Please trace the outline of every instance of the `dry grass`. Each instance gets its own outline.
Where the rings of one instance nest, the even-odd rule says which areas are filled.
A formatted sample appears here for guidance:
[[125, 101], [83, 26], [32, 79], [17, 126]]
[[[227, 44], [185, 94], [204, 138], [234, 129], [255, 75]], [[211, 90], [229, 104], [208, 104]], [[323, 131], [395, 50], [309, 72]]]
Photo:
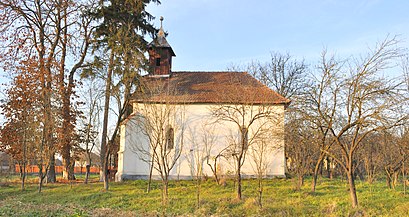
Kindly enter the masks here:
[[277, 179], [265, 181], [263, 204], [263, 208], [259, 207], [257, 201], [256, 180], [243, 180], [243, 200], [234, 200], [234, 183], [230, 180], [226, 180], [225, 186], [216, 185], [212, 180], [204, 181], [202, 185], [200, 207], [197, 208], [195, 181], [171, 181], [170, 186], [170, 202], [166, 208], [161, 207], [161, 199], [160, 182], [154, 182], [150, 194], [145, 193], [147, 181], [133, 181], [122, 183], [112, 183], [109, 192], [102, 191], [103, 183], [96, 182], [86, 185], [79, 180], [71, 186], [67, 183], [47, 184], [40, 195], [36, 191], [35, 177], [27, 185], [26, 191], [20, 191], [19, 183], [14, 181], [0, 187], [0, 216], [156, 216], [164, 214], [168, 216], [301, 216], [409, 216], [409, 195], [403, 195], [401, 185], [395, 190], [387, 189], [384, 182], [376, 182], [372, 186], [363, 182], [357, 182], [358, 197], [361, 206], [357, 209], [351, 209], [346, 182], [339, 180], [332, 180], [320, 179], [315, 193], [310, 193], [308, 184], [310, 180], [307, 179], [306, 185], [299, 191], [294, 190], [292, 180]]

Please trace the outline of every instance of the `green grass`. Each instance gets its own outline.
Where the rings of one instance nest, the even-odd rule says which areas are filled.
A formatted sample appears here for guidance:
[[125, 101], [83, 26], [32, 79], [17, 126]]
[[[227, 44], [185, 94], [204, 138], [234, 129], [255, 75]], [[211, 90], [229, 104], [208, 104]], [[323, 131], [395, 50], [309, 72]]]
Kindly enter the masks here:
[[170, 181], [169, 203], [165, 210], [161, 208], [161, 183], [156, 181], [152, 184], [152, 191], [148, 194], [146, 193], [147, 181], [130, 181], [122, 183], [111, 183], [109, 192], [102, 191], [103, 183], [96, 182], [86, 185], [78, 182], [72, 185], [59, 183], [46, 185], [41, 194], [37, 193], [36, 179], [31, 177], [24, 192], [19, 189], [19, 183], [15, 181], [10, 184], [0, 186], [0, 216], [153, 216], [162, 215], [164, 211], [167, 216], [305, 216], [409, 216], [409, 195], [403, 195], [401, 185], [395, 190], [389, 190], [384, 182], [377, 182], [371, 185], [364, 182], [357, 181], [358, 198], [360, 205], [357, 209], [351, 209], [348, 187], [346, 181], [320, 179], [315, 193], [310, 192], [310, 178], [300, 191], [294, 191], [292, 179], [284, 179], [264, 180], [263, 209], [259, 208], [256, 202], [257, 192], [257, 184], [255, 180], [243, 180], [243, 197], [241, 201], [234, 199], [234, 181], [228, 181], [226, 186], [218, 186], [211, 180], [203, 182], [201, 189], [201, 196], [200, 209], [196, 208], [196, 187], [194, 181]]

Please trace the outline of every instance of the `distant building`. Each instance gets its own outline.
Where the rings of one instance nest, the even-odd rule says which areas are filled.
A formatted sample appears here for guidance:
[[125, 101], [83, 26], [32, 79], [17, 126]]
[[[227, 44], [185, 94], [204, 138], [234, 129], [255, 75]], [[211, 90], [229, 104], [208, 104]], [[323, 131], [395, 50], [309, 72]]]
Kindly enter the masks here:
[[[76, 162], [75, 160], [75, 165], [79, 167], [85, 167], [87, 164], [88, 158], [86, 153], [85, 152], [81, 152], [77, 157]], [[92, 152], [90, 153], [91, 161], [91, 167], [101, 167], [100, 158], [100, 156], [99, 155]]]
[[[195, 177], [195, 169], [193, 165], [197, 165], [198, 158], [196, 153], [206, 150], [202, 148], [205, 144], [204, 138], [211, 138], [212, 148], [209, 152], [200, 154], [213, 160], [220, 152], [224, 155], [219, 158], [218, 172], [222, 175], [235, 172], [234, 163], [231, 156], [235, 154], [231, 147], [235, 143], [255, 143], [260, 141], [246, 141], [257, 133], [255, 127], [264, 124], [260, 122], [252, 125], [250, 129], [242, 128], [245, 132], [246, 137], [240, 137], [241, 133], [236, 124], [226, 121], [217, 120], [213, 113], [217, 109], [224, 105], [251, 105], [249, 113], [264, 109], [269, 109], [276, 114], [275, 122], [267, 122], [266, 126], [272, 127], [263, 137], [263, 142], [275, 148], [266, 150], [267, 154], [266, 176], [285, 176], [284, 133], [284, 113], [289, 100], [268, 88], [246, 72], [172, 72], [172, 57], [176, 56], [172, 48], [166, 40], [164, 31], [161, 27], [155, 39], [150, 43], [149, 54], [150, 72], [140, 80], [145, 88], [136, 92], [132, 98], [133, 112], [121, 125], [121, 131], [120, 146], [118, 154], [118, 170], [116, 174], [116, 182], [128, 179], [144, 179], [148, 177], [152, 159], [148, 153], [152, 153], [151, 139], [148, 131], [144, 130], [141, 121], [148, 118], [152, 118], [154, 112], [143, 108], [148, 105], [163, 108], [167, 105], [175, 106], [173, 118], [169, 118], [162, 128], [164, 138], [169, 150], [181, 148], [182, 152], [180, 157], [169, 176], [174, 179], [178, 178], [189, 179]], [[245, 176], [252, 176], [256, 173], [249, 152], [246, 159], [241, 172]], [[203, 175], [212, 176], [212, 171], [203, 160]], [[158, 178], [159, 174], [153, 169], [153, 177]]]

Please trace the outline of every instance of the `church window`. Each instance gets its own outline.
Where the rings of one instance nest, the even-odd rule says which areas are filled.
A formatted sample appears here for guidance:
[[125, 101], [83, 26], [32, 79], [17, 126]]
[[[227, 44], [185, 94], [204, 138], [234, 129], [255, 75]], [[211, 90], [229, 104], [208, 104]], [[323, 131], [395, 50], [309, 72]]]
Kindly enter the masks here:
[[166, 134], [166, 144], [168, 149], [173, 149], [174, 147], [174, 129], [172, 127], [168, 127]]

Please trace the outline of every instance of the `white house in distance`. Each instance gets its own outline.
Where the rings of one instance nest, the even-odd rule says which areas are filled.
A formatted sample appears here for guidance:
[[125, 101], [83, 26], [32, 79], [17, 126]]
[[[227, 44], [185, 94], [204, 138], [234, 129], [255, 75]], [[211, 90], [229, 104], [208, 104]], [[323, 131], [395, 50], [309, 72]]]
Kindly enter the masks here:
[[[284, 131], [284, 111], [290, 101], [273, 91], [245, 72], [175, 72], [171, 71], [172, 57], [176, 55], [166, 40], [162, 26], [156, 38], [150, 43], [149, 51], [150, 73], [141, 79], [141, 87], [133, 96], [132, 101], [133, 113], [121, 124], [121, 135], [118, 156], [118, 170], [115, 177], [116, 181], [132, 179], [147, 179], [152, 171], [153, 179], [160, 179], [161, 171], [169, 169], [169, 179], [191, 179], [200, 174], [213, 177], [214, 172], [220, 176], [236, 173], [237, 164], [235, 160], [240, 153], [244, 152], [243, 165], [240, 173], [245, 177], [250, 177], [257, 174], [257, 165], [262, 165], [263, 173], [266, 177], [277, 176], [281, 177], [285, 176]], [[262, 163], [258, 164], [260, 156], [262, 152]]]

